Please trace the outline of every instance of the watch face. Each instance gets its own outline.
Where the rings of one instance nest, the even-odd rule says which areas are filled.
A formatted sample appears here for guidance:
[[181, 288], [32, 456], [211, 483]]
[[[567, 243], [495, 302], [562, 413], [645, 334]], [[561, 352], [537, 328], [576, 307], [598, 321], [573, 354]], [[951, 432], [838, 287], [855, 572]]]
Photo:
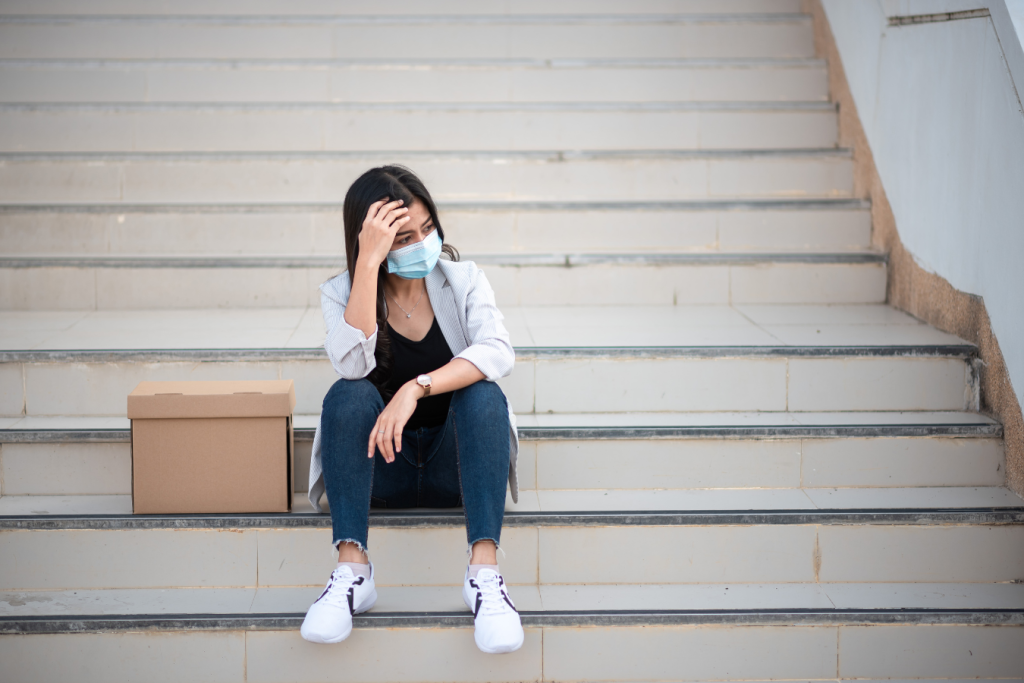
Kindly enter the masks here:
[[427, 375], [420, 375], [417, 379], [417, 381], [420, 385], [425, 387], [431, 385], [431, 378]]

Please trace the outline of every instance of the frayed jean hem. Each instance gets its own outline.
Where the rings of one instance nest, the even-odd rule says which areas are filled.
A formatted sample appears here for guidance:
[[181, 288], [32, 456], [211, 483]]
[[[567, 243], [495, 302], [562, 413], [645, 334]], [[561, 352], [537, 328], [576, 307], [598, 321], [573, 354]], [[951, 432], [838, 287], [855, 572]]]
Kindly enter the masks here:
[[366, 546], [358, 540], [353, 538], [343, 538], [332, 541], [332, 551], [336, 554], [341, 551], [339, 547], [341, 543], [352, 543], [362, 552], [368, 555], [368, 551]]

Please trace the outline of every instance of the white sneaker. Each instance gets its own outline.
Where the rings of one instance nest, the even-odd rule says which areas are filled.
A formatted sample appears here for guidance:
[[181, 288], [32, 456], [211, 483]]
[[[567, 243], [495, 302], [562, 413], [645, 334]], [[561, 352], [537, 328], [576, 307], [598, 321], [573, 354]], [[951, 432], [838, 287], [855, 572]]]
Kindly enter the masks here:
[[373, 576], [373, 566], [371, 562], [369, 577], [355, 576], [351, 568], [347, 565], [336, 568], [332, 573], [325, 589], [318, 599], [310, 607], [301, 626], [300, 633], [305, 640], [318, 643], [337, 643], [343, 641], [350, 635], [352, 628], [352, 617], [356, 614], [367, 611], [374, 605], [377, 598]]
[[524, 641], [524, 633], [519, 615], [509, 596], [501, 575], [490, 569], [481, 569], [475, 579], [471, 578], [467, 569], [464, 585], [463, 596], [468, 607], [473, 611], [475, 619], [475, 642], [481, 651], [492, 654], [512, 652], [519, 649]]

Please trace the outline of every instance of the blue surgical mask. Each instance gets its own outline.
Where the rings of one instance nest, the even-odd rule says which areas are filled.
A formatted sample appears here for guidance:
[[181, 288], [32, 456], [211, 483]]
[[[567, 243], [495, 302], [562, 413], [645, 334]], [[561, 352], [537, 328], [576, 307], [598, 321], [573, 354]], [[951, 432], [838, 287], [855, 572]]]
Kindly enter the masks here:
[[441, 253], [442, 244], [436, 228], [427, 237], [420, 241], [390, 252], [387, 256], [388, 272], [406, 279], [420, 279], [430, 273], [435, 266]]

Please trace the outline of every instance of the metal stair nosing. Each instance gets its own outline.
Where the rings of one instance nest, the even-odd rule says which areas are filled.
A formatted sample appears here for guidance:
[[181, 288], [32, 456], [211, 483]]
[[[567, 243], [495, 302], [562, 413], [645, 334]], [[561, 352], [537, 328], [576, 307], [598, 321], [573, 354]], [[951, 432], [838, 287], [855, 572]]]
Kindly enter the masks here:
[[[1024, 524], [1024, 507], [1003, 507], [999, 508], [885, 508], [794, 510], [723, 510], [633, 511], [505, 512], [504, 527], [715, 526], [843, 525], [871, 525], [928, 526], [953, 525], [1016, 526]], [[68, 515], [0, 515], [0, 530], [91, 530], [168, 529], [240, 529], [331, 528], [331, 516], [325, 513], [234, 513], [214, 514], [199, 513], [174, 515], [90, 514]], [[370, 511], [370, 528], [462, 528], [466, 522], [462, 510], [436, 512], [388, 512]]]
[[[810, 608], [749, 610], [630, 610], [520, 611], [522, 622], [526, 628], [598, 626], [603, 627], [708, 625], [731, 626], [765, 626], [934, 625], [1024, 626], [1024, 609], [956, 609], [928, 608], [867, 609], [845, 608], [824, 609]], [[254, 613], [250, 614], [188, 614], [0, 616], [0, 635], [77, 633], [123, 631], [266, 631], [297, 630], [303, 621], [304, 613]], [[353, 628], [471, 628], [475, 622], [471, 612], [440, 612], [384, 612], [355, 615]]]
[[[523, 441], [562, 440], [706, 439], [731, 438], [766, 439], [825, 438], [973, 437], [980, 438], [1002, 438], [1004, 427], [1000, 424], [972, 423], [914, 423], [867, 425], [837, 424], [827, 425], [801, 425], [755, 426], [733, 425], [709, 426], [603, 426], [518, 427], [519, 439]], [[27, 429], [9, 428], [0, 430], [0, 444], [7, 443], [129, 443], [131, 432], [127, 429]], [[295, 442], [312, 442], [315, 428], [294, 428]]]

